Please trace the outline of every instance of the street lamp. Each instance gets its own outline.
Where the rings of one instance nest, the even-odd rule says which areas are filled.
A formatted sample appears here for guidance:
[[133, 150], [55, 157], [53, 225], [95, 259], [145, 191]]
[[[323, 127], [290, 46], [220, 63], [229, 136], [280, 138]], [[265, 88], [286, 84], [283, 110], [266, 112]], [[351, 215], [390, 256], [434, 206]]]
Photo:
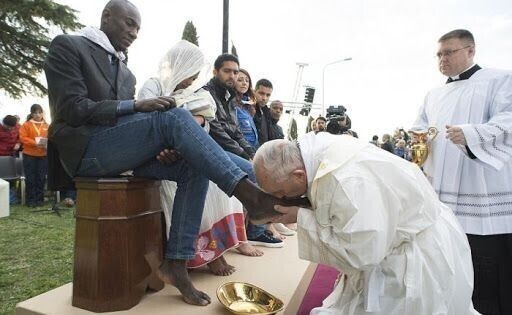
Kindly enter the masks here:
[[325, 93], [325, 71], [328, 66], [342, 62], [348, 61], [352, 60], [352, 57], [347, 57], [349, 58], [346, 58], [334, 61], [327, 64], [323, 67], [322, 80], [322, 114], [324, 114], [325, 110], [325, 97], [324, 99]]

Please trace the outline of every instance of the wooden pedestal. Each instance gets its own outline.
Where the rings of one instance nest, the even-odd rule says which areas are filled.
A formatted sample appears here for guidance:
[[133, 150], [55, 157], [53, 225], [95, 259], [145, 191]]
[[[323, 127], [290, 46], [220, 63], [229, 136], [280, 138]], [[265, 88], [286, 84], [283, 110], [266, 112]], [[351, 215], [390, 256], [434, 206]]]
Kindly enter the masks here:
[[72, 305], [77, 307], [96, 312], [116, 311], [129, 309], [138, 304], [148, 288], [158, 291], [165, 286], [156, 276], [145, 258], [149, 254], [161, 261], [163, 254], [162, 212], [160, 202], [159, 181], [125, 177], [118, 178], [79, 178], [75, 179], [77, 190], [76, 226]]

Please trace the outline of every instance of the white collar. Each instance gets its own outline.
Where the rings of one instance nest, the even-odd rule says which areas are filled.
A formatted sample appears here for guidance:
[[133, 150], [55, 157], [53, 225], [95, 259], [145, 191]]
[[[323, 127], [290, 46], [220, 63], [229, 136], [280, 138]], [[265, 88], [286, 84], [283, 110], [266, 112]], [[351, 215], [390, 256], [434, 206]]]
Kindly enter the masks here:
[[327, 133], [317, 134], [311, 133], [307, 133], [299, 139], [299, 143], [302, 157], [306, 171], [308, 184], [308, 188], [310, 188], [316, 175], [318, 169], [323, 159], [324, 153], [329, 147], [335, 139], [331, 135]]
[[451, 77], [449, 77], [453, 80], [459, 80], [460, 76], [460, 74], [461, 74], [467, 71], [473, 67], [473, 65], [474, 67], [476, 63], [473, 63], [472, 65], [455, 76]]
[[85, 37], [100, 46], [104, 49], [110, 54], [115, 56], [121, 61], [125, 61], [126, 57], [122, 51], [116, 51], [105, 33], [101, 30], [95, 27], [90, 26], [86, 26], [78, 32], [78, 35]]

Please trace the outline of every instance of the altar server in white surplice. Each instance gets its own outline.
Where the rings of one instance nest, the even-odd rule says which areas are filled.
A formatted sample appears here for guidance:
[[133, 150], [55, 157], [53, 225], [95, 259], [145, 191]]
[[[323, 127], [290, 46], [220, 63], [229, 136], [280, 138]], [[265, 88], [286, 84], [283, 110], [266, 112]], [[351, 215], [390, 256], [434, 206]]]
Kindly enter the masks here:
[[476, 309], [483, 314], [512, 314], [512, 126], [512, 72], [492, 69], [482, 69], [473, 62], [475, 51], [475, 40], [468, 30], [456, 30], [443, 35], [439, 40], [438, 60], [440, 72], [448, 77], [446, 84], [429, 92], [413, 129], [425, 129], [430, 126], [434, 126], [441, 132], [431, 144], [430, 154], [424, 166], [424, 170], [441, 200], [453, 210], [467, 235], [472, 252], [475, 276], [473, 301]]
[[311, 314], [369, 314], [390, 315], [475, 314], [471, 300], [473, 277], [469, 244], [463, 231], [449, 207], [441, 203], [428, 181], [416, 165], [367, 143], [349, 136], [319, 133], [305, 135], [298, 143], [281, 140], [269, 141], [259, 148], [254, 158], [254, 168], [258, 183], [262, 189], [276, 196], [287, 197], [306, 195], [311, 201], [312, 209], [276, 207], [283, 215], [273, 219], [285, 223], [297, 222], [298, 228], [299, 256], [303, 259], [332, 266], [341, 271], [343, 275], [331, 295], [324, 300], [322, 307], [313, 309]]

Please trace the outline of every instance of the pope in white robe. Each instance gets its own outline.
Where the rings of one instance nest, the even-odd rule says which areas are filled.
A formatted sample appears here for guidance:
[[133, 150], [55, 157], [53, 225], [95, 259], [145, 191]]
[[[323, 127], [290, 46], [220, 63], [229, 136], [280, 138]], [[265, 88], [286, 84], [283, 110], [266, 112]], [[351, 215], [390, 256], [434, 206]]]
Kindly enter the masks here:
[[276, 207], [284, 215], [274, 220], [286, 223], [297, 221], [300, 258], [332, 266], [344, 273], [331, 295], [324, 300], [323, 306], [312, 310], [311, 314], [412, 314], [416, 315], [449, 314], [477, 314], [472, 305], [473, 272], [469, 246], [465, 235], [450, 208], [441, 203], [428, 181], [416, 165], [369, 144], [348, 136], [320, 133], [306, 135], [299, 140], [300, 148], [295, 143], [282, 140], [267, 142], [258, 150], [254, 159], [254, 167], [258, 183], [265, 191], [280, 197], [294, 197], [306, 194], [311, 201], [312, 209]]

